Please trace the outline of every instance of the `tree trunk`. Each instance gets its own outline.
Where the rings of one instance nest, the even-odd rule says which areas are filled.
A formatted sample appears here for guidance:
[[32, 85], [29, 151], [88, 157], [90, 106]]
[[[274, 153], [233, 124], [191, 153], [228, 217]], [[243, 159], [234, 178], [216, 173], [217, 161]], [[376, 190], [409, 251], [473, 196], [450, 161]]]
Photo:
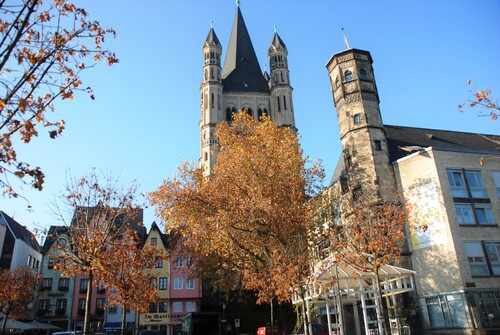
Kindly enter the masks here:
[[122, 312], [121, 329], [121, 335], [125, 335], [126, 318], [126, 307], [122, 305], [121, 308], [122, 308]]
[[382, 321], [384, 333], [385, 335], [389, 335], [389, 328], [390, 326], [388, 314], [387, 315], [386, 301], [382, 296], [382, 292], [379, 273], [379, 268], [375, 268], [374, 270], [376, 281], [377, 295], [379, 300], [380, 312], [381, 315], [383, 319], [383, 323]]
[[1, 334], [4, 335], [5, 335], [6, 325], [8, 318], [8, 314], [4, 314], [4, 317], [2, 325], [2, 330]]
[[274, 319], [273, 302], [273, 298], [271, 298], [270, 301], [270, 310], [271, 324], [270, 322], [271, 326], [271, 334], [274, 335]]
[[83, 332], [85, 335], [89, 335], [90, 327], [90, 314], [92, 293], [93, 281], [93, 272], [89, 270], [88, 277], [88, 281], [86, 297], [85, 309], [84, 318]]

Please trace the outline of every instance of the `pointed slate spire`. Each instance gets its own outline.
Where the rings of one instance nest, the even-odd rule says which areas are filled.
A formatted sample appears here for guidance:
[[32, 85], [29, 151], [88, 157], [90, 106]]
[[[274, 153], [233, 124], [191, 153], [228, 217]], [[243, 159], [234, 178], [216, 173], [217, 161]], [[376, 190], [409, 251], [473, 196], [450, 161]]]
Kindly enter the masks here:
[[253, 47], [249, 34], [238, 5], [232, 29], [228, 48], [222, 73], [225, 91], [267, 92], [269, 91], [268, 85], [261, 72], [258, 60]]
[[206, 44], [210, 45], [219, 46], [221, 45], [217, 36], [213, 28], [212, 26], [209, 32], [205, 41]]
[[273, 38], [273, 39], [271, 43], [270, 48], [273, 47], [277, 50], [280, 49], [286, 49], [286, 46], [280, 37], [277, 32], [275, 32]]

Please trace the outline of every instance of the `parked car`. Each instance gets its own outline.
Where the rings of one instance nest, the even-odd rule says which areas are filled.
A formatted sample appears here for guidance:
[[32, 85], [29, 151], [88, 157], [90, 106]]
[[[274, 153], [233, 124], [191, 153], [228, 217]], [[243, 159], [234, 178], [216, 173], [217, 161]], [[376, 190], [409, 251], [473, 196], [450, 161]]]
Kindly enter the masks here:
[[[328, 328], [320, 324], [312, 324], [312, 327], [313, 335], [329, 335]], [[303, 324], [298, 330], [292, 333], [292, 335], [304, 335], [304, 329]]]

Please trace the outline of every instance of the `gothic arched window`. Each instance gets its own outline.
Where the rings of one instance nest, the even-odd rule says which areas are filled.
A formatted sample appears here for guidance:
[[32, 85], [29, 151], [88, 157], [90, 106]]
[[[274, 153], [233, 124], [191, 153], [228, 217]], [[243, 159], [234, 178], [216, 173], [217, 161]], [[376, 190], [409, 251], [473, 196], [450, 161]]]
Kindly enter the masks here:
[[232, 113], [230, 108], [228, 106], [226, 109], [226, 121], [229, 122], [232, 120]]

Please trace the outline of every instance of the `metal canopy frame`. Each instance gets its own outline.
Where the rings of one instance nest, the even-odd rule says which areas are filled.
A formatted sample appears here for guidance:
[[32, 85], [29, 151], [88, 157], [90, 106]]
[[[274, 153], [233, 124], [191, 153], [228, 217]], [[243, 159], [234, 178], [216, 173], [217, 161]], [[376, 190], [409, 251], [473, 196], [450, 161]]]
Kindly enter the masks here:
[[[304, 302], [298, 293], [292, 294], [292, 304], [302, 304], [306, 302], [321, 302], [325, 303], [327, 310], [327, 314], [328, 328], [332, 330], [331, 325], [329, 301], [333, 300], [336, 306], [336, 310], [341, 324], [343, 323], [342, 313], [342, 303], [349, 301], [361, 301], [364, 323], [365, 333], [369, 335], [369, 331], [368, 309], [375, 309], [377, 317], [377, 327], [380, 334], [383, 334], [383, 325], [380, 307], [380, 299], [378, 296], [376, 286], [376, 277], [374, 273], [361, 271], [348, 264], [338, 264], [335, 259], [335, 256], [331, 256], [320, 262], [310, 279], [304, 295]], [[415, 290], [415, 284], [414, 277], [417, 272], [392, 265], [384, 265], [379, 270], [379, 276], [381, 283], [382, 298], [390, 297]], [[374, 305], [367, 304], [370, 300], [374, 302]], [[341, 325], [341, 334], [344, 334], [343, 330]]]

